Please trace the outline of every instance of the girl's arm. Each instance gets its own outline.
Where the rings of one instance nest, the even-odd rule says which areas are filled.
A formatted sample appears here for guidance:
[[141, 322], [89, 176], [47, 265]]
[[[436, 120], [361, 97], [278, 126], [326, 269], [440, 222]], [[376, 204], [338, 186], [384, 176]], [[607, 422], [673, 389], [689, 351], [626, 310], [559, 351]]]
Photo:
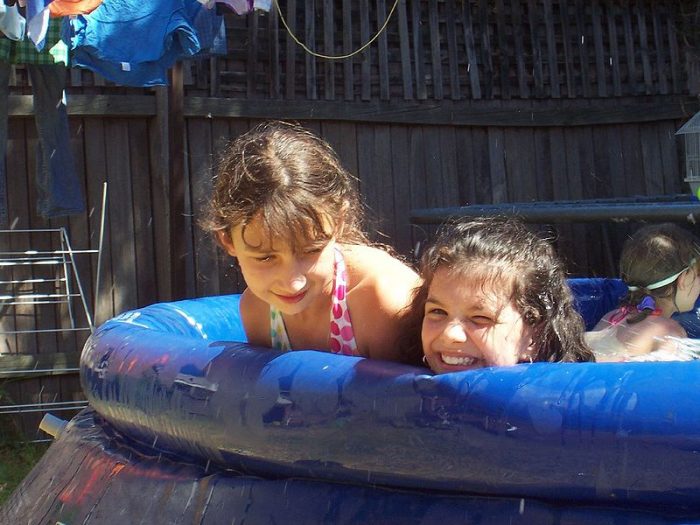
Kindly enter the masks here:
[[271, 347], [269, 309], [269, 305], [258, 298], [246, 288], [241, 297], [240, 306], [240, 313], [249, 343], [256, 346]]
[[662, 349], [669, 350], [671, 342], [666, 337], [687, 337], [686, 331], [674, 320], [660, 316], [658, 317], [649, 317], [637, 324], [626, 325], [628, 336], [626, 343], [629, 350], [628, 354], [633, 357], [647, 354]]

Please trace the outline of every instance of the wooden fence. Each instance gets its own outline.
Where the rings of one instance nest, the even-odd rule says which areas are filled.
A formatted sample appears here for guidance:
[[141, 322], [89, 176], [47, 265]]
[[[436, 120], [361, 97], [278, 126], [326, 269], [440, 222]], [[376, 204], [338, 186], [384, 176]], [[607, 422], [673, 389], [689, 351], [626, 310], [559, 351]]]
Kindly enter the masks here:
[[[172, 282], [181, 282], [186, 297], [241, 291], [243, 284], [234, 265], [196, 225], [210, 188], [210, 177], [223, 144], [266, 118], [299, 119], [335, 146], [347, 168], [358, 176], [361, 191], [370, 210], [370, 232], [410, 259], [418, 242], [429, 240], [432, 230], [408, 224], [410, 209], [467, 204], [671, 194], [687, 191], [682, 174], [683, 147], [674, 133], [700, 107], [698, 63], [688, 39], [678, 33], [684, 14], [669, 3], [613, 0], [443, 1], [399, 0], [386, 30], [368, 50], [344, 62], [321, 61], [302, 51], [285, 31], [277, 13], [227, 17], [229, 55], [186, 64], [183, 107], [182, 150], [171, 150], [176, 90], [120, 88], [86, 71], [70, 71], [69, 106], [72, 144], [88, 203], [87, 214], [48, 221], [35, 214], [34, 162], [37, 140], [32, 118], [30, 90], [23, 67], [16, 67], [11, 96], [7, 163], [10, 224], [13, 229], [67, 228], [73, 248], [97, 248], [103, 183], [108, 182], [107, 223], [99, 288], [96, 298], [97, 255], [84, 255], [76, 262], [97, 324], [122, 311], [173, 298]], [[4, 334], [0, 348], [0, 370], [55, 369], [51, 372], [0, 377], [0, 406], [83, 399], [72, 369], [87, 334], [59, 332]], [[297, 2], [280, 2], [288, 24], [312, 49], [329, 54], [347, 53], [369, 38], [389, 14], [393, 1]], [[630, 227], [569, 225], [552, 229], [559, 249], [576, 275], [611, 275], [622, 239]], [[4, 331], [67, 328], [66, 306], [27, 305], [4, 309], [0, 322]], [[48, 234], [0, 235], [0, 250], [55, 249], [55, 242]], [[41, 412], [28, 412], [11, 420], [32, 438]], [[182, 159], [182, 176], [173, 177], [173, 159]]]

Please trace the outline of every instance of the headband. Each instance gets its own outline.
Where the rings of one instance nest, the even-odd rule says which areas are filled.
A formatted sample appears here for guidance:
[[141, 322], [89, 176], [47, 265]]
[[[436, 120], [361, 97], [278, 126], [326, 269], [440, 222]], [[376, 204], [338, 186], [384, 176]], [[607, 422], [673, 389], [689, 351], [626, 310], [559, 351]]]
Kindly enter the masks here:
[[697, 259], [693, 257], [687, 266], [680, 271], [668, 277], [655, 282], [643, 287], [633, 286], [628, 286], [629, 291], [637, 291], [641, 289], [652, 290], [660, 288], [674, 282], [680, 275], [689, 269], [695, 264]]

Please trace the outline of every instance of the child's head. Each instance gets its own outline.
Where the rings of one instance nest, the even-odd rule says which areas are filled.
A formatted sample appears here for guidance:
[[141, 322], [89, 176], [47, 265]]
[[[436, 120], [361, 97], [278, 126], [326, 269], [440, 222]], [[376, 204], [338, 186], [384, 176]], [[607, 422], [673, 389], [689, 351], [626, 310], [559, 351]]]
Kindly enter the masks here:
[[421, 308], [423, 315], [421, 337], [426, 361], [434, 371], [440, 373], [496, 365], [512, 365], [520, 362], [539, 361], [588, 361], [594, 359], [583, 341], [584, 324], [574, 305], [573, 296], [566, 282], [564, 270], [551, 245], [531, 232], [518, 220], [498, 218], [481, 218], [461, 222], [444, 228], [437, 240], [425, 253], [421, 262], [421, 274], [425, 282], [417, 293], [413, 308]]
[[260, 125], [232, 141], [219, 165], [214, 182], [213, 198], [209, 206], [209, 213], [204, 225], [208, 230], [226, 232], [237, 226], [244, 227], [257, 220], [270, 238], [284, 239], [292, 246], [299, 242], [330, 240], [334, 238], [340, 242], [365, 244], [366, 239], [361, 229], [363, 214], [354, 179], [343, 167], [333, 149], [324, 141], [302, 126], [282, 122], [268, 122]]
[[[672, 223], [664, 223], [645, 226], [636, 231], [624, 244], [620, 261], [621, 278], [628, 285], [630, 293], [626, 301], [632, 305], [640, 304], [645, 296], [651, 296], [658, 301], [668, 301], [674, 311], [688, 311], [692, 309], [700, 291], [699, 267], [700, 257], [700, 243], [690, 232]], [[642, 320], [635, 317], [632, 321]]]

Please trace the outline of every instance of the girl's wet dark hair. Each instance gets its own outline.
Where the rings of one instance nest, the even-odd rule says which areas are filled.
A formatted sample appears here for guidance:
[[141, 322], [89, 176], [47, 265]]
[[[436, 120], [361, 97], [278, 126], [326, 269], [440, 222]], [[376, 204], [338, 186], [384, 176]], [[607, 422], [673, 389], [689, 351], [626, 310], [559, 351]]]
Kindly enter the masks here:
[[[667, 285], [649, 290], [647, 287], [688, 268], [694, 259], [700, 259], [700, 246], [697, 238], [688, 231], [673, 223], [662, 223], [642, 227], [626, 240], [620, 257], [620, 278], [629, 286], [638, 288], [629, 292], [621, 304], [628, 306], [637, 306], [647, 295], [656, 298], [674, 298], [677, 290], [677, 279]], [[642, 321], [651, 313], [652, 309], [646, 309], [627, 317], [627, 323], [632, 324]]]
[[[431, 282], [438, 269], [445, 268], [467, 280], [477, 280], [486, 288], [511, 284], [511, 299], [525, 321], [533, 330], [533, 361], [562, 362], [594, 361], [593, 353], [584, 342], [585, 323], [575, 307], [573, 295], [567, 283], [564, 269], [551, 244], [531, 231], [519, 220], [500, 217], [488, 217], [461, 221], [443, 226], [436, 241], [428, 248], [421, 259], [420, 270], [423, 283], [415, 292], [408, 323], [412, 328], [407, 330], [420, 349], [420, 328], [423, 316], [423, 309]], [[415, 362], [419, 350], [408, 342], [406, 360]]]
[[202, 222], [203, 228], [210, 231], [225, 230], [237, 225], [245, 226], [257, 217], [261, 218], [269, 235], [292, 239], [317, 240], [335, 238], [340, 242], [351, 244], [367, 244], [368, 240], [362, 230], [363, 212], [357, 189], [357, 181], [343, 166], [330, 145], [307, 129], [295, 124], [277, 121], [263, 123], [232, 141], [225, 152], [214, 177], [213, 194], [206, 217]]

